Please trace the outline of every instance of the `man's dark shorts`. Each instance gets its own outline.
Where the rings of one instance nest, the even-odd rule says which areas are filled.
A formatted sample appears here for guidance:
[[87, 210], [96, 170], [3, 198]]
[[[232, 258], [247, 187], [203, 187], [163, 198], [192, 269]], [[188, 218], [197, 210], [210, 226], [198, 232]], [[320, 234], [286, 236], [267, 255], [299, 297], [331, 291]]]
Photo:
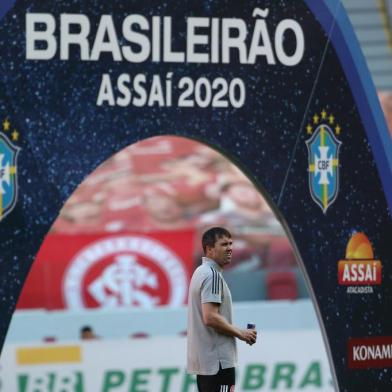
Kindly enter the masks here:
[[221, 367], [216, 375], [207, 375], [209, 376], [201, 375], [197, 375], [197, 386], [199, 392], [234, 392], [235, 380], [235, 368], [231, 368], [223, 369]]

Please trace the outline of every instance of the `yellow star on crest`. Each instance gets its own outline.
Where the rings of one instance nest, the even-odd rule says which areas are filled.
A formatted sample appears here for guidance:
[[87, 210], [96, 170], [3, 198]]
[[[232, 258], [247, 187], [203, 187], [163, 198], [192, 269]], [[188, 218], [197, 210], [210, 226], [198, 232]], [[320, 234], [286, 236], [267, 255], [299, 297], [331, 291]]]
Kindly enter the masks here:
[[313, 121], [315, 125], [316, 124], [319, 122], [319, 117], [316, 113], [313, 117]]
[[341, 129], [341, 127], [337, 124], [335, 128], [335, 131], [337, 135], [340, 135]]
[[322, 119], [326, 119], [327, 115], [327, 113], [324, 109], [321, 113], [321, 117]]
[[8, 119], [5, 119], [2, 124], [3, 125], [3, 129], [4, 131], [8, 131], [10, 128], [10, 123]]
[[14, 131], [12, 133], [12, 137], [13, 141], [17, 141], [19, 137], [19, 133], [15, 128]]
[[306, 128], [307, 132], [307, 134], [312, 134], [312, 127], [309, 123]]
[[328, 119], [329, 119], [329, 123], [332, 124], [333, 124], [335, 119], [333, 115], [331, 114]]

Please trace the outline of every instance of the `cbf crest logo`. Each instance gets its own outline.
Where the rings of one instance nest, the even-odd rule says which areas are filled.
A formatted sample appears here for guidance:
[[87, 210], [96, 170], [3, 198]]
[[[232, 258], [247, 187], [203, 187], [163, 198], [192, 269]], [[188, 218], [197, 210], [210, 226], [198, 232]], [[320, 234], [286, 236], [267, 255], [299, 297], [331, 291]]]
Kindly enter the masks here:
[[312, 123], [306, 126], [307, 134], [312, 136], [306, 142], [308, 150], [308, 162], [309, 184], [310, 191], [312, 198], [320, 207], [325, 215], [328, 208], [333, 204], [337, 197], [339, 189], [339, 150], [342, 143], [338, 140], [336, 136], [340, 135], [341, 127], [335, 121], [335, 117], [323, 110], [320, 115], [316, 114], [312, 117]]
[[12, 211], [16, 204], [18, 196], [17, 169], [17, 159], [20, 149], [12, 143], [18, 141], [19, 137], [19, 132], [15, 129], [12, 130], [11, 125], [8, 119], [5, 119], [2, 124], [2, 128], [3, 132], [0, 132], [0, 222]]

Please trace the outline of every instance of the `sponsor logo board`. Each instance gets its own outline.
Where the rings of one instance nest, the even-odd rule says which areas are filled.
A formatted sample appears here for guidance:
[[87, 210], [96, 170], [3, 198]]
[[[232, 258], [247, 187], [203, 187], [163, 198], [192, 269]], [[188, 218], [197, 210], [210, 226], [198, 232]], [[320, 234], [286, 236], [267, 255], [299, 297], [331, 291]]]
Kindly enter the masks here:
[[351, 369], [387, 368], [392, 368], [392, 336], [386, 337], [377, 337], [355, 338], [348, 339], [348, 367]]
[[382, 279], [382, 266], [381, 261], [375, 259], [372, 246], [367, 236], [363, 233], [354, 233], [348, 243], [346, 250], [346, 258], [338, 262], [338, 279], [339, 285], [347, 286], [347, 293], [362, 294], [373, 293], [373, 287], [371, 286], [381, 285]]
[[[186, 357], [186, 339], [179, 337], [154, 337], [143, 341], [133, 340], [109, 340], [67, 345], [58, 344], [26, 346], [7, 345], [1, 360], [3, 371], [7, 376], [4, 380], [4, 391], [27, 392], [88, 392], [92, 391], [111, 392], [147, 391], [162, 392], [197, 392], [195, 375], [188, 375], [183, 362]], [[319, 331], [279, 333], [265, 332], [262, 357], [259, 351], [251, 350], [245, 345], [239, 346], [239, 354], [241, 358], [235, 390], [240, 391], [272, 390], [326, 392], [332, 392], [331, 375], [321, 336]], [[34, 358], [23, 363], [17, 360], [21, 350]], [[42, 361], [38, 359], [39, 350], [49, 349], [53, 350]], [[304, 345], [308, 348], [300, 350]]]

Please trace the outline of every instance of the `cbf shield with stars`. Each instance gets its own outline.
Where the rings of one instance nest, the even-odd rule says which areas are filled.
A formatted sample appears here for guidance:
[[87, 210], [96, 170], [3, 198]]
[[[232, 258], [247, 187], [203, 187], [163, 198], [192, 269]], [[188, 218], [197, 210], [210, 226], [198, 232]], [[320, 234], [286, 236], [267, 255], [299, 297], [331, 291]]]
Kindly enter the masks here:
[[330, 127], [326, 124], [321, 124], [316, 129], [312, 136], [306, 142], [308, 150], [308, 158], [309, 186], [311, 195], [314, 201], [320, 206], [325, 214], [329, 206], [336, 200], [339, 189], [339, 150], [341, 143], [335, 136]]
[[6, 135], [0, 132], [0, 221], [3, 220], [6, 215], [10, 213], [16, 204], [18, 191], [17, 178], [17, 157], [20, 149], [12, 144]]

